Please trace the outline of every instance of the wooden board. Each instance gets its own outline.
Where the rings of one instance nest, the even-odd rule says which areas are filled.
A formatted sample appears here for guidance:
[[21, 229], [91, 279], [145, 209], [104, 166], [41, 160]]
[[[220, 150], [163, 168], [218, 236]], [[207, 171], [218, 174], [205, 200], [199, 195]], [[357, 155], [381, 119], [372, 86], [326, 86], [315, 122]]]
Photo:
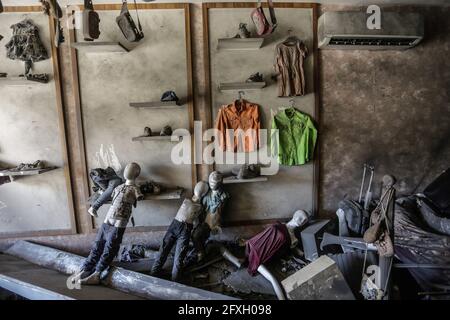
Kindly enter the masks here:
[[56, 169], [56, 167], [49, 167], [51, 168], [38, 169], [28, 170], [16, 171], [6, 170], [0, 171], [0, 176], [23, 176], [36, 175], [40, 174]]
[[[171, 137], [173, 136], [164, 136], [156, 135], [154, 136], [150, 136], [134, 137], [133, 136], [132, 141], [171, 141]], [[176, 140], [175, 142], [177, 142]]]
[[24, 77], [0, 77], [0, 85], [15, 86], [31, 86], [40, 85], [44, 85], [47, 83], [43, 83], [35, 81], [28, 80]]
[[230, 83], [220, 83], [219, 86], [219, 91], [238, 90], [250, 90], [261, 89], [265, 87], [266, 86], [266, 82], [234, 82]]
[[152, 102], [133, 102], [129, 104], [130, 107], [141, 108], [164, 109], [177, 109], [182, 108], [182, 105], [178, 104], [180, 102], [174, 101], [154, 101]]
[[104, 52], [117, 53], [124, 53], [129, 52], [129, 49], [128, 49], [120, 43], [118, 42], [98, 42], [92, 41], [94, 42], [80, 42], [72, 43], [72, 47], [78, 50], [86, 52], [90, 52], [94, 53], [95, 52], [100, 53]]
[[262, 47], [264, 40], [264, 38], [220, 38], [222, 39], [218, 39], [218, 42], [217, 49], [222, 50], [257, 50]]
[[223, 184], [234, 184], [243, 183], [262, 182], [269, 180], [267, 179], [269, 178], [261, 176], [259, 177], [247, 179], [239, 179], [235, 176], [231, 176], [223, 179]]

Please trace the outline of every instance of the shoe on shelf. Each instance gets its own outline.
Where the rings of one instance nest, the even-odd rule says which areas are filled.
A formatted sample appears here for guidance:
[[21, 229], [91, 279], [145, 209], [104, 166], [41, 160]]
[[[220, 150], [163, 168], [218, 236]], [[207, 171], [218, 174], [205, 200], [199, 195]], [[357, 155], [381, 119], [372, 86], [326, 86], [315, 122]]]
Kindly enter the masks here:
[[262, 73], [261, 75], [259, 72], [257, 72], [251, 75], [250, 76], [246, 81], [247, 82], [264, 82], [264, 78]]

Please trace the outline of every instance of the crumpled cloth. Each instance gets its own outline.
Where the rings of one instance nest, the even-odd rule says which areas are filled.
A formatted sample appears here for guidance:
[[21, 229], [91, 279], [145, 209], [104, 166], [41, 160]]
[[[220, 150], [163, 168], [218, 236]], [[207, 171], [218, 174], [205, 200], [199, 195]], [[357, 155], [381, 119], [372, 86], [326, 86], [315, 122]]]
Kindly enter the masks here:
[[256, 275], [258, 267], [268, 261], [279, 253], [290, 247], [291, 242], [288, 230], [286, 225], [278, 222], [268, 227], [263, 231], [246, 242], [246, 254], [248, 261], [248, 273], [253, 276]]
[[46, 49], [40, 40], [38, 27], [29, 19], [24, 20], [11, 26], [13, 30], [13, 35], [9, 42], [5, 46], [7, 50], [7, 56], [9, 59], [16, 60], [36, 62], [48, 59], [49, 57]]

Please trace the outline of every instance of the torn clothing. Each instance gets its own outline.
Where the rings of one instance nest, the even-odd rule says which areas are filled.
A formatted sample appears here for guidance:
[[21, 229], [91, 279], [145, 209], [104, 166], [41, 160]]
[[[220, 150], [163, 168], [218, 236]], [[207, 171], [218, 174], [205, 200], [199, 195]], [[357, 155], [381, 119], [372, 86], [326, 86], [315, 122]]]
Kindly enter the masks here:
[[[260, 141], [259, 143], [260, 127], [259, 105], [244, 100], [241, 101], [237, 100], [230, 104], [222, 106], [219, 110], [216, 120], [215, 127], [218, 131], [219, 134], [218, 139], [221, 150], [232, 152], [252, 152], [259, 149]], [[230, 130], [234, 130], [232, 135]]]
[[202, 207], [200, 203], [196, 203], [194, 202], [190, 199], [185, 199], [179, 209], [175, 217], [175, 220], [186, 223], [191, 224], [198, 218], [202, 211]]
[[278, 74], [278, 97], [299, 96], [305, 95], [306, 92], [305, 87], [304, 60], [308, 52], [307, 48], [302, 41], [298, 40], [292, 44], [288, 44], [285, 42], [279, 43], [276, 47], [276, 54], [274, 68]]
[[24, 20], [11, 26], [13, 30], [13, 35], [10, 41], [5, 45], [7, 52], [7, 58], [14, 60], [18, 60], [30, 62], [36, 62], [48, 59], [49, 57], [46, 49], [40, 40], [38, 27], [29, 19]]
[[107, 268], [112, 262], [114, 258], [119, 251], [122, 241], [125, 228], [120, 228], [103, 223], [98, 232], [93, 246], [91, 250], [89, 255], [83, 263], [82, 270], [87, 271], [94, 271], [101, 272]]
[[132, 206], [136, 207], [137, 203], [137, 200], [141, 200], [143, 197], [139, 187], [134, 185], [128, 185], [124, 183], [115, 188], [112, 195], [112, 204], [108, 211], [104, 222], [115, 226], [121, 228], [125, 228], [127, 225], [132, 213]]
[[100, 189], [104, 191], [109, 187], [109, 181], [112, 180], [118, 180], [123, 181], [117, 174], [113, 168], [109, 167], [105, 169], [101, 168], [97, 168], [90, 170], [89, 175], [93, 183], [94, 184], [93, 189], [94, 192], [99, 190]]
[[184, 266], [184, 262], [188, 249], [190, 237], [191, 236], [192, 224], [178, 221], [179, 220], [173, 220], [166, 233], [163, 239], [163, 241], [160, 247], [157, 258], [152, 267], [151, 275], [157, 275], [160, 273], [165, 262], [174, 245], [175, 245], [175, 252], [172, 270], [172, 281], [176, 281], [179, 279], [182, 270]]
[[258, 267], [271, 259], [278, 254], [280, 254], [290, 248], [291, 242], [289, 232], [286, 225], [279, 222], [268, 227], [263, 231], [246, 242], [246, 256], [248, 260], [248, 273], [253, 276], [256, 275]]

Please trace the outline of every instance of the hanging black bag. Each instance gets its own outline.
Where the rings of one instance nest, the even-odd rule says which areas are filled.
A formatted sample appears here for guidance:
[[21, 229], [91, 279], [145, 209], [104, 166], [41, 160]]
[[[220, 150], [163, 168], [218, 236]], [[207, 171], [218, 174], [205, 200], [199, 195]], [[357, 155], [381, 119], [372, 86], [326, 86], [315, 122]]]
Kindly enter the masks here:
[[139, 18], [136, 1], [134, 0], [138, 24], [137, 28], [134, 21], [129, 12], [127, 2], [128, 1], [124, 0], [122, 4], [121, 14], [116, 18], [116, 21], [125, 38], [131, 42], [137, 42], [141, 40], [144, 36]]
[[100, 32], [99, 26], [100, 20], [98, 13], [94, 11], [93, 7], [92, 0], [84, 0], [84, 9], [82, 18], [83, 24], [83, 35], [85, 41], [92, 41], [99, 38]]

